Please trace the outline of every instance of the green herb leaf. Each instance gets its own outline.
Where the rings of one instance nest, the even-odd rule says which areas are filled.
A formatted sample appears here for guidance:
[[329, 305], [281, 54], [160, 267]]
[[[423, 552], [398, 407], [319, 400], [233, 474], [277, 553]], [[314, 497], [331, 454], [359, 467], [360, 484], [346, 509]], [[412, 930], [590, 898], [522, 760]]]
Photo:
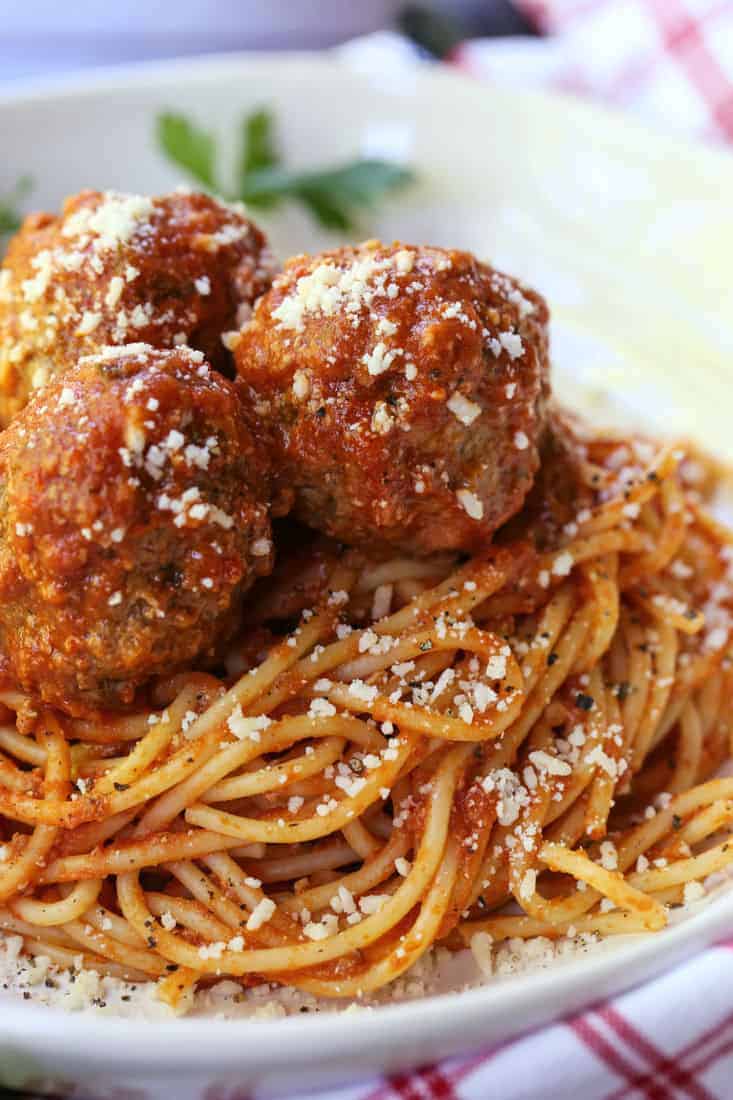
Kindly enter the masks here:
[[[263, 107], [245, 117], [242, 129], [242, 144], [239, 165], [239, 194], [242, 198], [247, 190], [247, 181], [253, 173], [278, 167], [281, 159], [276, 147], [275, 136], [275, 121], [271, 111]], [[279, 200], [277, 195], [268, 196], [262, 195], [259, 204], [262, 208], [275, 206]]]
[[373, 206], [390, 191], [406, 185], [414, 179], [413, 173], [406, 168], [384, 161], [372, 159], [355, 161], [332, 169], [295, 173], [280, 168], [266, 169], [248, 174], [243, 182], [241, 198], [254, 207], [272, 203], [274, 199], [295, 198], [304, 203], [325, 227], [345, 230], [353, 228], [353, 209], [360, 206]]
[[[237, 197], [255, 208], [271, 209], [287, 199], [302, 203], [325, 228], [345, 231], [353, 228], [357, 208], [374, 206], [389, 192], [406, 185], [414, 179], [414, 174], [407, 168], [378, 159], [364, 159], [327, 169], [293, 172], [283, 167], [277, 147], [274, 116], [269, 109], [261, 107], [247, 116], [242, 122], [241, 147], [237, 167]], [[223, 194], [222, 188], [217, 184], [215, 171], [216, 145], [213, 135], [199, 128], [182, 115], [170, 112], [159, 116], [157, 122], [158, 142], [166, 155], [211, 190]]]
[[276, 147], [275, 136], [275, 123], [273, 113], [268, 109], [263, 107], [245, 117], [243, 127], [243, 152], [241, 164], [242, 177], [254, 172], [278, 166], [281, 159]]
[[168, 157], [201, 183], [212, 190], [216, 190], [215, 171], [216, 146], [213, 135], [198, 127], [181, 114], [165, 113], [158, 116], [157, 123], [157, 135], [159, 144]]
[[7, 195], [0, 197], [0, 235], [5, 235], [16, 231], [20, 226], [22, 218], [17, 205], [32, 191], [33, 183], [31, 176], [23, 176], [18, 181], [11, 192]]
[[300, 189], [316, 190], [321, 194], [335, 197], [348, 206], [373, 205], [379, 201], [390, 191], [404, 186], [413, 180], [413, 173], [408, 169], [386, 161], [374, 159], [366, 159], [356, 161], [325, 171], [307, 173], [300, 176], [298, 185]]
[[347, 231], [354, 228], [353, 220], [348, 208], [343, 203], [339, 197], [317, 188], [310, 188], [306, 183], [298, 189], [296, 196], [309, 210], [318, 222], [325, 228]]

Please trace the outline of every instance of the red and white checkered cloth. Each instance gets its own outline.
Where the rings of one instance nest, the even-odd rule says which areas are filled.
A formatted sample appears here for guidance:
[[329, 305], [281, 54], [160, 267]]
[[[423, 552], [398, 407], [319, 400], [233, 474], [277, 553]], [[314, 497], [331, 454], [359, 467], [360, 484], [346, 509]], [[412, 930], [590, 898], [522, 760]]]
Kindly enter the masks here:
[[684, 965], [634, 991], [564, 1021], [470, 1056], [326, 1093], [310, 1094], [321, 1100], [569, 1100], [576, 1097], [580, 1100], [729, 1100], [733, 1095], [733, 939], [703, 952]]
[[[317, 1096], [322, 1100], [562, 1100], [576, 1096], [584, 1100], [725, 1100], [733, 1099], [733, 939], [708, 950], [663, 977], [575, 1017], [475, 1055]], [[544, 86], [592, 97], [645, 118], [659, 128], [706, 139], [733, 142], [733, 0], [526, 0], [520, 5], [547, 37], [469, 41], [456, 49], [451, 62], [476, 76], [526, 86]], [[346, 51], [371, 63], [409, 64], [414, 54], [411, 45], [393, 35], [377, 35], [346, 47]]]
[[454, 59], [461, 67], [480, 76], [526, 85], [540, 85], [593, 98], [636, 115], [665, 130], [718, 141], [733, 141], [733, 3], [729, 0], [522, 0], [516, 3], [547, 37], [468, 41], [456, 51]]

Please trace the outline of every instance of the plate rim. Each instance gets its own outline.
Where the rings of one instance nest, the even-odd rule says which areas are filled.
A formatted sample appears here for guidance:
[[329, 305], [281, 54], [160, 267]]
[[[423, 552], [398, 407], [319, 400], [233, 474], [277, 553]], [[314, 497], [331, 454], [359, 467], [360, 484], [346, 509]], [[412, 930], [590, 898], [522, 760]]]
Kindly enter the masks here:
[[[22, 1001], [10, 995], [0, 999], [1, 1042], [57, 1056], [62, 1054], [109, 1068], [125, 1062], [125, 1053], [134, 1042], [136, 1064], [140, 1069], [161, 1072], [190, 1068], [241, 1068], [244, 1060], [264, 1066], [281, 1056], [283, 1039], [299, 1041], [292, 1055], [324, 1058], [327, 1053], [313, 1048], [312, 1040], [328, 1028], [328, 1061], [378, 1054], [390, 1024], [398, 1024], [414, 1044], [448, 1034], [475, 1033], [476, 1025], [495, 1023], [500, 1015], [515, 1017], [539, 1003], [578, 991], [584, 1004], [594, 1003], [592, 992], [581, 993], [581, 987], [594, 985], [633, 965], [638, 976], [607, 981], [604, 991], [615, 985], [614, 992], [630, 989], [665, 971], [695, 951], [711, 944], [733, 923], [733, 889], [671, 928], [613, 949], [590, 961], [584, 958], [462, 992], [440, 994], [376, 1007], [355, 1017], [336, 1012], [274, 1019], [199, 1017], [146, 1020], [83, 1011], [78, 1013]], [[165, 88], [183, 77], [206, 83], [227, 74], [234, 79], [243, 66], [269, 71], [302, 68], [304, 73], [329, 71], [335, 78], [366, 80], [368, 76], [336, 49], [332, 51], [236, 51], [101, 67], [45, 79], [14, 80], [0, 90], [0, 116], [22, 105], [49, 106], [61, 100]], [[562, 111], [569, 125], [577, 118], [587, 124], [599, 119], [605, 130], [643, 140], [654, 151], [667, 151], [705, 161], [733, 177], [733, 152], [658, 133], [645, 124], [604, 107], [566, 94], [491, 84], [492, 96], [534, 109]], [[414, 95], [418, 100], [425, 85], [451, 85], [459, 95], [480, 93], [480, 82], [460, 71], [418, 62]], [[525, 1027], [504, 1028], [506, 1034], [520, 1035]], [[236, 1028], [238, 1043], [233, 1051], [231, 1041]], [[463, 1050], [477, 1043], [469, 1037]], [[563, 1014], [550, 1011], [544, 1020]]]
[[[509, 1029], [515, 1037], [532, 1027], [537, 1009], [550, 994], [558, 1000], [578, 992], [586, 1006], [633, 988], [670, 970], [674, 964], [690, 958], [702, 941], [709, 947], [730, 928], [733, 917], [733, 888], [723, 888], [720, 896], [703, 904], [700, 911], [657, 933], [638, 934], [630, 941], [598, 954], [590, 963], [586, 956], [462, 991], [434, 995], [373, 1007], [356, 1015], [345, 1012], [311, 1013], [273, 1019], [250, 1017], [226, 1019], [212, 1015], [148, 1019], [136, 1019], [81, 1010], [77, 1012], [17, 1000], [12, 993], [0, 999], [1, 1042], [24, 1047], [30, 1042], [44, 1047], [49, 1055], [69, 1054], [69, 1047], [78, 1041], [85, 1061], [110, 1067], [124, 1059], [125, 1050], [134, 1044], [136, 1067], [144, 1070], [169, 1069], [174, 1059], [176, 1071], [201, 1067], [203, 1062], [220, 1068], [241, 1067], [243, 1059], [265, 1066], [282, 1052], [282, 1041], [292, 1039], [321, 1062], [327, 1056], [311, 1042], [328, 1027], [328, 1062], [356, 1055], [367, 1057], [382, 1045], [388, 1025], [401, 1022], [413, 1044], [442, 1037], [441, 1017], [454, 1032], [497, 1023], [500, 1015], [527, 1014], [527, 1028]], [[603, 992], [585, 999], [586, 976], [596, 984], [604, 980]], [[631, 965], [640, 968], [639, 978], [613, 978]], [[230, 1044], [236, 1030], [238, 1045], [235, 1051]], [[43, 1030], [29, 1034], [29, 1022]], [[490, 1044], [499, 1041], [489, 1035], [484, 1041]], [[464, 1050], [475, 1044], [469, 1037]], [[557, 1016], [539, 1013], [546, 1020]]]
[[[32, 77], [12, 79], [0, 85], [0, 110], [81, 96], [120, 93], [166, 85], [184, 73], [189, 79], [205, 82], [228, 72], [234, 78], [243, 65], [270, 71], [274, 68], [328, 70], [332, 76], [366, 80], [370, 74], [341, 47], [322, 50], [242, 50], [204, 53], [187, 57], [145, 60], [117, 65], [95, 66], [78, 71], [57, 74], [38, 80]], [[605, 129], [614, 128], [619, 135], [632, 135], [654, 146], [708, 161], [733, 174], [733, 148], [658, 130], [652, 124], [599, 102], [556, 89], [515, 88], [503, 82], [483, 81], [458, 67], [418, 58], [410, 74], [418, 83], [451, 85], [458, 94], [475, 92], [482, 88], [497, 100], [559, 111], [575, 119], [591, 122], [596, 118]]]

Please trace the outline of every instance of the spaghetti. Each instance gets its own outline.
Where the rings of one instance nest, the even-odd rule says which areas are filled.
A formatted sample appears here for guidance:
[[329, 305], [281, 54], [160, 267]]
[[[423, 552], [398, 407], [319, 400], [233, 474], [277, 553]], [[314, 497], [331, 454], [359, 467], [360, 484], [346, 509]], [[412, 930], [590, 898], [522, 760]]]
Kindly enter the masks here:
[[733, 678], [729, 633], [733, 595], [731, 536], [705, 513], [682, 454], [639, 442], [596, 438], [551, 463], [524, 512], [486, 555], [469, 560], [374, 560], [332, 548], [318, 560], [329, 575], [313, 607], [301, 606], [298, 624], [280, 629], [312, 582], [312, 560], [301, 567], [311, 580], [300, 587], [292, 574], [263, 587], [222, 677], [197, 670], [156, 683], [147, 710], [94, 722], [65, 718], [13, 690], [0, 693], [0, 806], [6, 837], [0, 864], [0, 927], [23, 937], [26, 951], [67, 967], [78, 958], [100, 973], [158, 983], [161, 998], [184, 1005], [196, 984], [226, 975], [250, 986], [267, 979], [327, 997], [357, 997], [391, 982], [437, 942], [465, 946], [479, 933], [501, 938], [660, 930], [692, 885], [733, 862], [733, 846], [721, 835], [733, 820], [733, 778], [713, 778], [729, 753]]

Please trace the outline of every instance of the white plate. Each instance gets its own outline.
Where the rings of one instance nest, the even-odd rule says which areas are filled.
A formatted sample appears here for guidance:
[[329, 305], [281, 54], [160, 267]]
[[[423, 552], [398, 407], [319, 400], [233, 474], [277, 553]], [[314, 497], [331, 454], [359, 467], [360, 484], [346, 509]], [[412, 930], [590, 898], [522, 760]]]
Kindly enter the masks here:
[[[730, 413], [733, 408], [733, 281], [730, 277], [733, 231], [728, 199], [733, 190], [733, 161], [721, 154], [682, 146], [578, 103], [471, 83], [442, 70], [359, 71], [333, 59], [258, 55], [188, 61], [94, 76], [62, 87], [18, 91], [0, 101], [0, 193], [27, 171], [38, 181], [33, 205], [53, 209], [64, 195], [86, 186], [155, 192], [168, 189], [181, 179], [154, 149], [153, 122], [157, 110], [174, 107], [230, 135], [243, 112], [265, 102], [277, 109], [289, 160], [307, 165], [369, 152], [404, 156], [420, 170], [421, 184], [375, 213], [367, 227], [370, 235], [467, 247], [539, 286], [553, 305], [557, 388], [569, 403], [589, 405], [611, 392], [618, 415], [651, 421], [661, 430], [696, 435], [723, 455], [733, 456]], [[513, 978], [475, 991], [391, 1006], [370, 1012], [268, 1021], [179, 1020], [148, 1022], [60, 1012], [0, 999], [0, 1073], [10, 1085], [77, 1085], [96, 1100], [115, 1094], [194, 1100], [209, 1088], [302, 1091], [377, 1071], [400, 1069], [502, 1039], [644, 980], [728, 931], [733, 921], [733, 895], [727, 894], [673, 929], [553, 969]], [[327, 243], [296, 210], [267, 226], [283, 254]]]

